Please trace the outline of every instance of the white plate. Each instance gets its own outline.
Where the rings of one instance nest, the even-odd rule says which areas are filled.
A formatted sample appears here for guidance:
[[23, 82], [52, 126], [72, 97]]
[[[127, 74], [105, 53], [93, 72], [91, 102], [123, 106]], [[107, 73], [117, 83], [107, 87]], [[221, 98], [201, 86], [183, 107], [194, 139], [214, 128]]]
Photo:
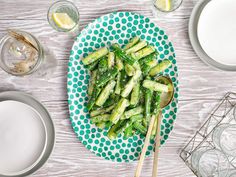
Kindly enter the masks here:
[[5, 175], [19, 175], [24, 173], [32, 169], [41, 159], [46, 147], [47, 141], [47, 135], [45, 125], [39, 113], [35, 109], [28, 105], [21, 102], [8, 100], [0, 102], [0, 174]]
[[236, 0], [211, 0], [204, 8], [199, 18], [197, 32], [198, 37], [200, 44], [207, 55], [218, 62], [222, 64], [229, 65], [236, 65], [236, 20]]
[[193, 9], [189, 22], [189, 29], [188, 29], [190, 41], [194, 50], [199, 57], [206, 63], [218, 69], [229, 71], [236, 71], [236, 66], [235, 53], [236, 47], [235, 42], [236, 32], [234, 20], [236, 16], [235, 14], [236, 12], [231, 9], [233, 8], [235, 9], [236, 0], [199, 0]]

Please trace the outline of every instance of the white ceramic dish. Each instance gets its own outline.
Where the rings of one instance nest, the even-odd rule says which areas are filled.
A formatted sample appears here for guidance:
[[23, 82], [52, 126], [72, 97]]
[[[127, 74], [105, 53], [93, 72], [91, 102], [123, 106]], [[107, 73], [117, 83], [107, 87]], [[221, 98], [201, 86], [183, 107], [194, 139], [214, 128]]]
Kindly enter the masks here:
[[193, 9], [192, 14], [190, 18], [189, 25], [189, 34], [190, 40], [194, 50], [201, 59], [208, 64], [214, 67], [222, 70], [231, 71], [236, 71], [236, 44], [236, 23], [235, 25], [236, 14], [235, 8], [236, 8], [236, 0], [200, 0]]
[[37, 101], [32, 97], [26, 94], [19, 92], [4, 92], [0, 94], [0, 145], [0, 177], [17, 177], [26, 176], [33, 173], [38, 169], [46, 162], [50, 155], [54, 146], [55, 134], [53, 123], [49, 114], [45, 108]]
[[15, 175], [22, 174], [27, 171], [33, 168], [33, 167], [41, 158], [46, 146], [47, 141], [46, 130], [45, 125], [39, 113], [34, 109], [28, 105], [17, 101], [8, 100], [0, 102], [0, 145], [0, 174], [9, 175]]

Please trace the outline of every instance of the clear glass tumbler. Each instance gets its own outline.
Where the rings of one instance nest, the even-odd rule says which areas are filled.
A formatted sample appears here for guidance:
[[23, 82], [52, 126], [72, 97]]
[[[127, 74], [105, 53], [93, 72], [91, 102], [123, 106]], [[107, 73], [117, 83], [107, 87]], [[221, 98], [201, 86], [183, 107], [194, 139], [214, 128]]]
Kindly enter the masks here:
[[52, 72], [53, 68], [55, 68], [57, 63], [55, 58], [53, 54], [44, 49], [38, 40], [31, 34], [27, 32], [18, 30], [8, 30], [8, 32], [0, 41], [0, 66], [3, 70], [12, 75], [18, 76], [22, 76], [29, 75], [35, 73], [39, 76], [44, 76]]
[[174, 11], [179, 8], [182, 3], [182, 0], [153, 0], [154, 5], [159, 11], [164, 12], [170, 12]]
[[79, 18], [80, 18], [78, 9], [77, 8], [72, 2], [64, 0], [60, 0], [62, 1], [58, 1], [52, 4], [49, 8], [47, 16], [49, 24], [57, 31], [62, 32], [66, 32], [74, 34], [78, 33], [79, 29]]
[[[202, 147], [198, 149], [192, 154], [191, 161], [193, 167], [196, 171], [199, 176], [203, 177], [225, 177], [227, 176], [227, 172], [229, 168], [229, 162], [227, 157], [220, 151], [216, 149], [210, 149], [206, 147]], [[225, 176], [221, 173], [219, 172], [224, 171], [226, 171]]]
[[225, 154], [236, 157], [236, 125], [232, 124], [221, 124], [214, 130], [212, 138], [213, 140], [214, 145], [219, 149], [221, 149]]

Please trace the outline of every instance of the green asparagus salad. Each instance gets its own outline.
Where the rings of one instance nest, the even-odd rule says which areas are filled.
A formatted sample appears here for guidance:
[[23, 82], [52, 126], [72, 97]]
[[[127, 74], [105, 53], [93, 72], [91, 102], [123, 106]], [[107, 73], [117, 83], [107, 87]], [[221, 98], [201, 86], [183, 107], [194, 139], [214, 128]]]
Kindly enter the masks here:
[[[90, 81], [88, 89], [89, 100], [87, 106], [90, 114], [91, 120], [99, 129], [109, 128], [107, 135], [109, 139], [116, 139], [121, 133], [126, 139], [133, 135], [136, 131], [144, 135], [146, 134], [150, 119], [152, 115], [158, 115], [160, 108], [160, 96], [161, 92], [168, 92], [168, 85], [165, 85], [156, 81], [156, 77], [171, 65], [171, 60], [165, 59], [158, 63], [157, 58], [159, 54], [155, 48], [146, 41], [142, 40], [138, 37], [133, 37], [126, 45], [122, 47], [117, 44], [112, 44], [110, 48], [106, 47], [103, 47], [83, 58], [82, 61], [86, 68], [90, 70]], [[152, 138], [156, 133], [157, 120], [152, 131]]]

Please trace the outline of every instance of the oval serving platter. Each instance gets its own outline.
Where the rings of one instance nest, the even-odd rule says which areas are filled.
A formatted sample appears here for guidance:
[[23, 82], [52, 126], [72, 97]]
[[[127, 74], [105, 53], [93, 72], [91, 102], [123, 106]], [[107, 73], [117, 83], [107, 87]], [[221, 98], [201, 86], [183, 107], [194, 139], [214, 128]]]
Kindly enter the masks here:
[[[164, 144], [167, 139], [169, 134], [173, 128], [173, 123], [176, 118], [178, 98], [178, 71], [176, 63], [174, 49], [165, 32], [156, 25], [148, 18], [136, 13], [128, 12], [116, 12], [114, 13], [108, 14], [97, 19], [82, 30], [80, 34], [76, 39], [72, 48], [68, 65], [67, 87], [68, 91], [68, 100], [70, 115], [72, 126], [78, 138], [86, 148], [93, 152], [98, 156], [105, 158], [105, 159], [120, 162], [128, 162], [137, 160], [141, 152], [145, 137], [143, 135], [137, 134], [125, 140], [121, 134], [117, 139], [113, 140], [108, 139], [107, 134], [108, 129], [102, 130], [98, 128], [90, 122], [90, 116], [86, 107], [88, 100], [87, 90], [90, 77], [89, 72], [84, 66], [81, 59], [101, 47], [109, 46], [114, 43], [121, 45], [127, 44], [130, 39], [135, 36], [139, 36], [141, 39], [145, 40], [155, 47], [159, 53], [158, 60], [159, 62], [166, 58], [172, 61], [172, 66], [166, 70], [163, 74], [169, 76], [172, 80], [174, 84], [175, 90], [174, 98], [169, 106], [163, 109], [163, 118], [161, 128], [161, 144]], [[154, 140], [151, 140], [146, 156], [150, 155], [153, 150], [154, 144]]]

